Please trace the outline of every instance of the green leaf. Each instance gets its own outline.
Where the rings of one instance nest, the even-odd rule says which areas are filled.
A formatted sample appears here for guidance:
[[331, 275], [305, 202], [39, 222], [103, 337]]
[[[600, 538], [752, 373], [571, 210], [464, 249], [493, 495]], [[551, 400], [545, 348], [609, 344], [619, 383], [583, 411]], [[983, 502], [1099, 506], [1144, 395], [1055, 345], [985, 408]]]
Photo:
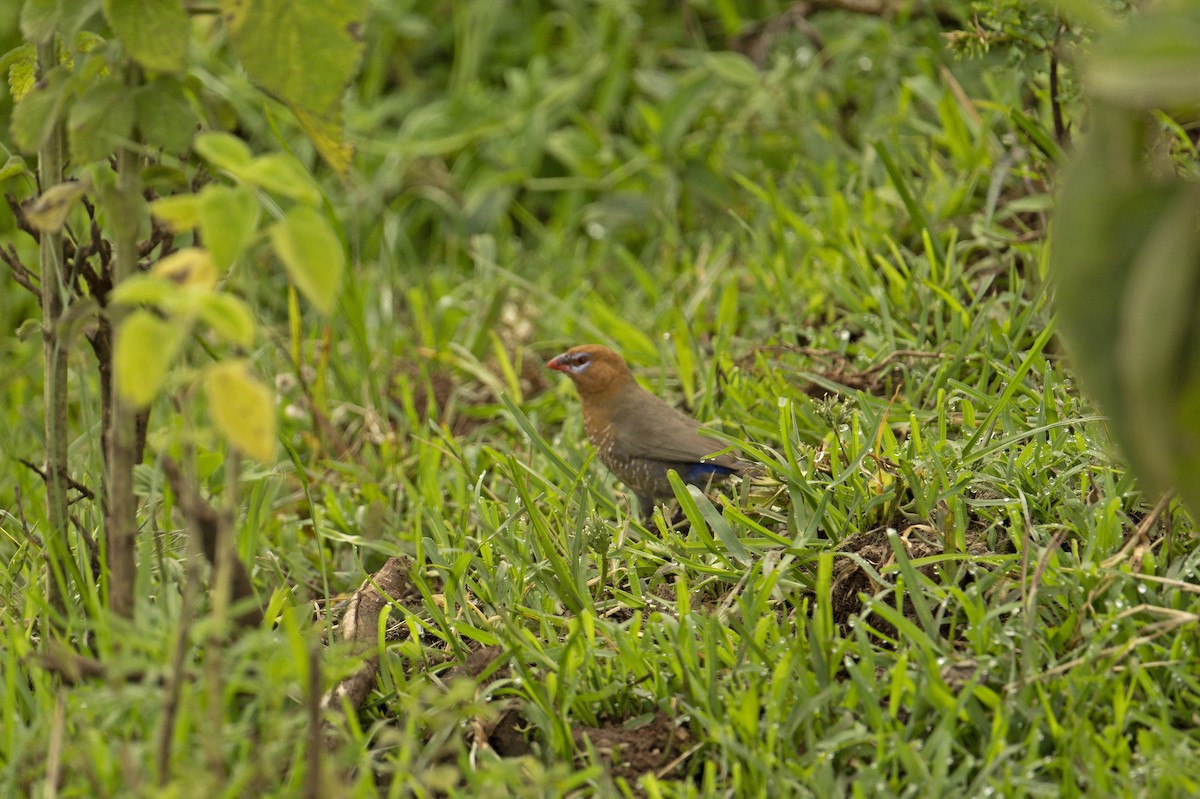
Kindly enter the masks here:
[[135, 94], [135, 105], [137, 113], [137, 126], [145, 143], [152, 148], [161, 148], [168, 153], [181, 154], [191, 147], [196, 134], [198, 119], [186, 99], [183, 83], [174, 77], [160, 77], [137, 88]]
[[341, 242], [324, 217], [314, 209], [306, 206], [298, 206], [291, 209], [283, 220], [272, 226], [270, 234], [273, 247], [302, 294], [323, 313], [328, 314], [333, 311], [344, 268], [344, 255]]
[[320, 203], [321, 195], [317, 185], [304, 167], [294, 156], [281, 152], [256, 157], [239, 174], [240, 179], [265, 189], [314, 206]]
[[190, 36], [190, 22], [181, 0], [104, 0], [104, 12], [113, 30], [134, 59], [147, 69], [160, 72], [181, 72], [184, 67]]
[[33, 176], [33, 174], [24, 158], [15, 154], [10, 156], [0, 168], [0, 183], [18, 176]]
[[11, 126], [13, 139], [21, 151], [33, 154], [44, 144], [61, 118], [66, 93], [67, 73], [64, 67], [55, 67], [47, 75], [44, 81], [26, 94], [13, 108]]
[[160, 389], [181, 348], [186, 332], [185, 325], [165, 321], [149, 311], [135, 310], [125, 319], [117, 331], [114, 353], [114, 367], [118, 390], [125, 398], [138, 407], [144, 407], [152, 401]]
[[195, 141], [195, 150], [214, 168], [224, 170], [236, 176], [240, 174], [241, 170], [251, 161], [252, 155], [250, 148], [243, 140], [226, 132], [207, 132], [198, 136]]
[[752, 61], [739, 53], [724, 51], [704, 54], [703, 64], [715, 75], [730, 85], [747, 88], [759, 85], [762, 79], [761, 74]]
[[178, 286], [164, 278], [149, 274], [138, 274], [129, 277], [112, 290], [109, 296], [111, 302], [119, 304], [144, 304], [158, 306], [164, 304], [179, 291]]
[[1087, 84], [1093, 93], [1109, 102], [1131, 108], [1152, 108], [1200, 104], [1200, 8], [1156, 10], [1136, 17], [1103, 42], [1086, 66]]
[[365, 3], [361, 0], [328, 0], [318, 3], [297, 3], [290, 0], [220, 0], [219, 5], [235, 51], [243, 66], [254, 80], [279, 99], [314, 113], [331, 115], [340, 102], [344, 89], [355, 73], [362, 51], [361, 30], [365, 16]]
[[706, 523], [717, 538], [726, 548], [729, 553], [742, 565], [749, 566], [752, 561], [749, 553], [740, 539], [720, 512], [700, 489], [689, 485], [688, 489], [695, 500], [697, 506]]
[[[1138, 174], [1144, 147], [1140, 120], [1099, 103], [1094, 109], [1092, 128], [1062, 178], [1051, 250], [1060, 328], [1078, 375], [1106, 413], [1117, 418], [1125, 413], [1125, 400], [1114, 357], [1120, 334], [1116, 320], [1120, 317], [1122, 300], [1131, 264], [1153, 222], [1170, 201], [1170, 194], [1149, 184]], [[1124, 447], [1123, 427], [1114, 430]]]
[[221, 338], [240, 347], [249, 347], [253, 342], [256, 327], [253, 315], [248, 305], [240, 299], [232, 295], [224, 293], [216, 293], [204, 297], [198, 308], [200, 318]]
[[9, 91], [14, 101], [20, 101], [25, 94], [34, 87], [37, 78], [36, 73], [37, 64], [36, 53], [36, 47], [30, 42], [17, 47], [0, 57], [0, 71], [7, 70]]
[[1200, 197], [1192, 187], [1179, 187], [1157, 215], [1132, 263], [1116, 324], [1118, 332], [1114, 354], [1124, 399], [1123, 413], [1111, 419], [1112, 424], [1123, 428], [1136, 463], [1157, 488], [1163, 491], [1175, 483], [1178, 431], [1175, 411], [1182, 388], [1181, 376], [1192, 342], [1192, 331], [1197, 315], [1197, 290], [1200, 286], [1200, 258], [1196, 234], [1200, 213]]
[[228, 269], [242, 253], [256, 228], [260, 210], [259, 203], [250, 191], [244, 187], [233, 187], [210, 184], [200, 192], [200, 215], [199, 224], [202, 240], [220, 269]]
[[150, 209], [152, 214], [176, 233], [185, 232], [199, 225], [202, 207], [202, 202], [199, 195], [193, 194], [183, 194], [157, 199], [150, 203]]
[[253, 377], [245, 360], [235, 360], [230, 362], [214, 364], [207, 369], [204, 378], [204, 389], [214, 423], [223, 436], [236, 448], [259, 462], [266, 464], [274, 461], [276, 445], [276, 417], [273, 396], [269, 389]]
[[133, 128], [135, 110], [133, 94], [122, 83], [112, 78], [105, 78], [90, 86], [71, 106], [68, 118], [68, 134], [72, 160], [77, 164], [107, 159], [120, 143], [130, 140]]
[[354, 146], [346, 140], [340, 114], [325, 116], [320, 114], [307, 112], [295, 104], [288, 104], [301, 127], [325, 160], [339, 176], [344, 178], [347, 174], [354, 155]]
[[44, 43], [57, 34], [68, 40], [72, 38], [74, 34], [95, 11], [99, 4], [94, 0], [25, 0], [21, 13], [20, 22], [21, 31], [25, 39], [34, 44]]

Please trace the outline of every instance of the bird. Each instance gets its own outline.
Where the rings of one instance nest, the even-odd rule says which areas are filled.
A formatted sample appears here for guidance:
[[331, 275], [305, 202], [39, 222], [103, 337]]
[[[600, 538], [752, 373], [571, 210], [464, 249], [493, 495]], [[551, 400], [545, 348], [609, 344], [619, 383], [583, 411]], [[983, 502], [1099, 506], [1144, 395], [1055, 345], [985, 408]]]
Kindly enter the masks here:
[[580, 399], [586, 435], [602, 463], [635, 494], [644, 522], [651, 520], [656, 502], [675, 498], [667, 474], [673, 468], [683, 482], [703, 487], [752, 470], [754, 466], [728, 454], [714, 455], [724, 448], [716, 440], [699, 435], [700, 423], [637, 384], [624, 358], [610, 348], [593, 343], [573, 347], [551, 359], [546, 367], [565, 374], [572, 380]]

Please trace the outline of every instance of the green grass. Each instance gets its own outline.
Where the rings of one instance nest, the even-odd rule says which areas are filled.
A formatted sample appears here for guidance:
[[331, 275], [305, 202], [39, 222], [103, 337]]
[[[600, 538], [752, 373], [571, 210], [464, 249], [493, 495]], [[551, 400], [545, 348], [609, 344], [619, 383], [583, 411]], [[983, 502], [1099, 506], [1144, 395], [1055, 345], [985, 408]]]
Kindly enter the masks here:
[[[1144, 545], [1122, 548], [1154, 505], [1111, 449], [1103, 421], [1081, 394], [1055, 338], [1042, 215], [1054, 170], [1013, 128], [1027, 72], [949, 58], [930, 18], [899, 23], [832, 14], [813, 17], [829, 46], [824, 66], [800, 34], [782, 33], [761, 73], [721, 51], [720, 14], [692, 30], [617, 3], [564, 4], [560, 14], [523, 2], [496, 16], [488, 3], [454, 4], [453, 25], [410, 7], [380, 8], [348, 115], [360, 152], [350, 185], [328, 184], [354, 263], [334, 318], [302, 317], [303, 382], [293, 379], [283, 286], [245, 264], [231, 279], [269, 328], [252, 358], [278, 384], [285, 455], [273, 468], [242, 467], [236, 542], [268, 614], [263, 627], [231, 635], [154, 466], [169, 428], [186, 428], [166, 401], [156, 408], [149, 463], [139, 474], [142, 572], [136, 628], [106, 617], [96, 582], [79, 585], [57, 641], [41, 626], [46, 594], [37, 544], [45, 512], [39, 479], [12, 458], [40, 459], [38, 339], [3, 339], [0, 618], [0, 793], [7, 795], [299, 796], [309, 772], [307, 701], [361, 665], [362, 654], [329, 641], [347, 597], [393, 553], [412, 558], [416, 600], [392, 606], [376, 691], [348, 718], [331, 712], [335, 745], [322, 758], [324, 795], [1173, 796], [1200, 792], [1189, 763], [1200, 754], [1195, 527], [1172, 501], [1151, 522]], [[623, 489], [593, 459], [570, 385], [541, 369], [545, 357], [586, 340], [622, 350], [646, 386], [701, 418], [765, 470], [761, 477], [708, 497], [679, 489], [681, 520], [640, 524]], [[646, 724], [660, 713], [682, 732], [650, 773], [632, 773], [579, 729]], [[94, 377], [81, 352], [72, 414], [75, 477], [99, 488]], [[473, 730], [511, 711], [528, 734], [530, 753], [508, 758], [474, 744]], [[201, 425], [197, 476], [216, 503], [226, 496], [227, 459]], [[65, 684], [45, 662], [67, 648], [105, 663], [106, 676]], [[485, 646], [498, 655], [479, 677], [442, 678]], [[102, 530], [98, 505], [74, 506], [83, 530]], [[0, 307], [12, 330], [34, 309], [16, 301]], [[213, 80], [237, 99], [238, 77], [214, 68]], [[248, 130], [270, 137], [255, 108], [241, 109]], [[157, 768], [163, 734], [171, 741], [168, 773]], [[166, 711], [174, 679], [181, 685], [173, 722]], [[338, 441], [313, 422], [314, 408], [327, 417]]]

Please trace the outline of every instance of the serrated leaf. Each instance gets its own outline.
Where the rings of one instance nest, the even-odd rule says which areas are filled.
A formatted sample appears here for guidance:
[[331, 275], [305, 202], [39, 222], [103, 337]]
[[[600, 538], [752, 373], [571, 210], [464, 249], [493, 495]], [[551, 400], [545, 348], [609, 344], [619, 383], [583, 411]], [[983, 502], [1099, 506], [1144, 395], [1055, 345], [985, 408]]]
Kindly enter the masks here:
[[36, 49], [33, 44], [26, 43], [8, 52], [0, 61], [0, 69], [6, 69], [8, 74], [8, 85], [10, 93], [14, 101], [20, 101], [25, 94], [33, 88], [36, 82], [36, 70], [37, 66]]
[[68, 133], [71, 156], [74, 163], [82, 164], [109, 158], [119, 144], [131, 138], [134, 121], [134, 99], [129, 89], [114, 78], [105, 78], [93, 84], [71, 104], [68, 116]]
[[157, 199], [150, 203], [150, 209], [152, 214], [176, 233], [185, 232], [197, 226], [200, 222], [202, 203], [198, 194], [183, 194]]
[[27, 93], [15, 105], [12, 112], [11, 129], [14, 141], [22, 152], [33, 154], [41, 148], [61, 119], [66, 91], [67, 74], [64, 67], [55, 67], [47, 75], [43, 82]]
[[248, 305], [240, 299], [232, 295], [224, 293], [217, 293], [204, 297], [198, 308], [199, 316], [213, 331], [219, 337], [233, 344], [243, 347], [249, 347], [253, 342], [256, 325], [253, 316]]
[[344, 268], [344, 255], [340, 241], [324, 217], [314, 209], [306, 206], [298, 206], [290, 209], [284, 219], [272, 226], [270, 235], [273, 247], [302, 294], [323, 313], [330, 314], [334, 307]]
[[296, 3], [291, 0], [260, 0], [250, 3], [239, 0], [219, 0], [221, 14], [240, 62], [253, 79], [271, 93], [285, 102], [319, 114], [329, 114], [340, 102], [345, 88], [355, 73], [362, 51], [361, 29], [365, 18], [365, 2], [361, 0], [326, 0], [320, 3]]
[[195, 150], [213, 167], [224, 170], [236, 175], [251, 161], [252, 155], [250, 148], [245, 142], [233, 135], [223, 132], [206, 132], [198, 136], [195, 141]]
[[328, 117], [305, 111], [297, 105], [288, 104], [301, 127], [322, 157], [340, 177], [346, 177], [354, 155], [354, 146], [346, 139], [343, 125], [340, 120], [340, 115]]
[[186, 331], [183, 325], [163, 320], [149, 311], [135, 310], [122, 322], [117, 332], [114, 350], [114, 367], [118, 390], [129, 401], [137, 407], [147, 406], [158, 393], [180, 350]]
[[178, 287], [204, 293], [212, 291], [216, 284], [218, 275], [214, 259], [207, 249], [196, 247], [189, 247], [177, 251], [157, 261], [151, 269], [152, 275], [169, 281]]
[[272, 392], [252, 376], [244, 359], [211, 365], [205, 372], [204, 387], [211, 414], [217, 429], [235, 448], [264, 464], [274, 461], [276, 445], [276, 416]]
[[179, 72], [183, 70], [190, 37], [190, 24], [188, 16], [180, 0], [104, 0], [104, 12], [115, 34], [135, 60], [147, 69], [162, 72]]
[[302, 164], [292, 155], [281, 152], [267, 154], [254, 158], [239, 174], [240, 179], [259, 187], [314, 206], [320, 203], [321, 195], [317, 185]]
[[50, 233], [56, 233], [61, 230], [72, 207], [86, 193], [87, 185], [82, 181], [67, 181], [49, 188], [24, 208], [24, 216], [29, 223], [40, 231]]
[[200, 212], [199, 225], [202, 241], [212, 254], [218, 268], [227, 270], [242, 252], [256, 228], [260, 209], [257, 199], [247, 188], [209, 184], [200, 192]]

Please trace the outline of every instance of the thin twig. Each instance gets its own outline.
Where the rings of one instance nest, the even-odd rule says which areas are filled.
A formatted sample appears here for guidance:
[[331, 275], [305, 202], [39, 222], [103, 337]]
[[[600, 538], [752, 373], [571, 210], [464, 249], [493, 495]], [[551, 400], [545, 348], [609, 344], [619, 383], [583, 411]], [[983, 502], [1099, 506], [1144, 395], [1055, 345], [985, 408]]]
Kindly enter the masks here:
[[[69, 475], [64, 476], [69, 487], [79, 491], [83, 498], [90, 500], [94, 500], [96, 495], [87, 487], [77, 481]], [[37, 474], [43, 481], [47, 480], [47, 476], [46, 472], [28, 460], [21, 458], [17, 458], [17, 461]]]

